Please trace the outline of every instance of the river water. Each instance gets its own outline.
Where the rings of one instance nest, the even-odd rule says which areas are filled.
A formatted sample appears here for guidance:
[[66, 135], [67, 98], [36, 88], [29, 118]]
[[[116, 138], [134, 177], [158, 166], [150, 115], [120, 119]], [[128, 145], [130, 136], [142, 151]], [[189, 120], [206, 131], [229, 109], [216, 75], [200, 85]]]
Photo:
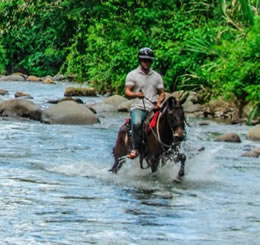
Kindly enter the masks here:
[[[87, 126], [46, 125], [36, 121], [0, 119], [0, 234], [1, 244], [12, 245], [59, 244], [115, 244], [121, 245], [136, 244], [140, 245], [197, 244], [260, 244], [260, 160], [255, 158], [244, 158], [240, 156], [243, 152], [259, 143], [248, 141], [246, 137], [249, 127], [244, 125], [227, 125], [211, 121], [207, 126], [200, 126], [201, 119], [187, 118], [192, 127], [187, 128], [187, 137], [182, 150], [187, 153], [186, 174], [181, 183], [172, 183], [179, 167], [169, 164], [153, 175], [147, 170], [139, 170], [137, 160], [128, 160], [119, 173], [115, 175], [108, 172], [113, 162], [111, 151], [115, 141], [117, 131], [127, 114], [121, 113], [107, 113], [100, 115], [101, 124]], [[2, 96], [1, 100], [13, 98], [16, 91], [21, 90], [32, 95], [33, 101], [43, 108], [48, 107], [47, 100], [63, 98], [64, 89], [72, 84], [45, 85], [38, 83], [16, 82], [1, 82], [0, 87], [9, 91], [9, 95]], [[213, 142], [215, 135], [226, 132], [237, 132], [241, 138], [242, 144]], [[103, 98], [81, 98], [87, 103], [99, 102]], [[206, 147], [204, 151], [196, 154], [196, 150], [202, 146]]]

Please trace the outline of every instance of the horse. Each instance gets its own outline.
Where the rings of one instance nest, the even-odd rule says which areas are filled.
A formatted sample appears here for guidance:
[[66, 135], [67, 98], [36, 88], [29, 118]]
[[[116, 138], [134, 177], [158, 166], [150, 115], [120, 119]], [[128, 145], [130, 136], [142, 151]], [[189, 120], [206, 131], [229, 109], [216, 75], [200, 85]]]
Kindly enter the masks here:
[[[142, 137], [142, 145], [139, 154], [140, 169], [144, 169], [143, 160], [145, 160], [147, 164], [147, 168], [151, 168], [151, 172], [156, 172], [160, 163], [165, 164], [167, 160], [172, 160], [175, 162], [181, 161], [181, 166], [177, 176], [180, 178], [184, 176], [184, 169], [186, 157], [185, 155], [179, 152], [178, 148], [185, 135], [185, 124], [186, 122], [184, 112], [182, 105], [186, 100], [178, 101], [172, 96], [165, 100], [159, 111], [153, 111], [152, 110], [143, 124]], [[129, 118], [120, 128], [117, 137], [115, 145], [113, 149], [114, 163], [110, 171], [116, 174], [126, 160], [126, 156], [132, 149], [132, 139], [130, 129], [131, 127]]]

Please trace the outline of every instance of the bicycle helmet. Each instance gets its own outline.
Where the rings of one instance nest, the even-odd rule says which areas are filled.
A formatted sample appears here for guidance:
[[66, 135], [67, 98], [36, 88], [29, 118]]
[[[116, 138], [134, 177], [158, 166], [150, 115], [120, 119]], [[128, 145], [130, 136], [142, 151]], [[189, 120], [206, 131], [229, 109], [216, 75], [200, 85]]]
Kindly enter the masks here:
[[152, 49], [151, 49], [147, 47], [143, 47], [145, 48], [141, 48], [139, 51], [138, 56], [139, 59], [147, 59], [154, 60], [155, 57], [153, 52]]

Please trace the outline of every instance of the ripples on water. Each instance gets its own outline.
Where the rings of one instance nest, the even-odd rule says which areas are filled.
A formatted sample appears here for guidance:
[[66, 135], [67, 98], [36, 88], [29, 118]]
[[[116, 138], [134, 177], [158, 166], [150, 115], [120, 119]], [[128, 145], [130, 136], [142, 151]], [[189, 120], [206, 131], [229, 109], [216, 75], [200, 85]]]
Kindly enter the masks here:
[[[192, 125], [188, 130], [188, 137], [183, 147], [187, 153], [186, 175], [181, 184], [172, 183], [172, 179], [176, 176], [179, 166], [168, 165], [154, 175], [147, 170], [140, 171], [137, 161], [128, 160], [120, 172], [116, 176], [107, 171], [111, 166], [113, 161], [111, 152], [115, 139], [117, 130], [124, 120], [127, 114], [106, 114], [101, 120], [101, 124], [90, 126], [47, 125], [32, 121], [17, 121], [4, 119], [0, 120], [0, 232], [1, 244], [142, 244], [259, 244], [260, 234], [260, 192], [259, 188], [260, 170], [260, 159], [240, 158], [244, 148], [258, 144], [245, 139], [249, 127], [237, 125], [225, 125], [212, 122], [207, 126], [199, 126], [195, 119], [189, 120]], [[10, 96], [21, 85], [24, 92], [31, 92], [38, 102], [44, 107], [47, 100], [62, 97], [64, 85], [58, 85], [54, 88], [46, 86], [40, 88], [34, 85], [33, 90], [29, 84], [6, 83], [1, 87], [10, 90]], [[238, 132], [242, 140], [243, 144], [213, 142], [214, 135], [223, 132]], [[195, 154], [199, 146], [205, 146], [205, 151]], [[38, 94], [40, 89], [42, 96]]]

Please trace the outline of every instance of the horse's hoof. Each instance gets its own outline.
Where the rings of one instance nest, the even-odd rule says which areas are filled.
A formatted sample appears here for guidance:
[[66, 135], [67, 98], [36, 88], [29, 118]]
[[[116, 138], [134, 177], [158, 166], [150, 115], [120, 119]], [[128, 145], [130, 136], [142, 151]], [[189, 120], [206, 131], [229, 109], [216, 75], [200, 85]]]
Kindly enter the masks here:
[[117, 173], [117, 169], [112, 168], [107, 171], [109, 172], [113, 172], [111, 173], [115, 174]]
[[177, 183], [177, 184], [181, 183], [182, 179], [178, 176], [177, 177], [173, 179], [173, 183]]
[[180, 170], [178, 174], [180, 176], [178, 177], [183, 177], [184, 175], [184, 171], [182, 170]]

